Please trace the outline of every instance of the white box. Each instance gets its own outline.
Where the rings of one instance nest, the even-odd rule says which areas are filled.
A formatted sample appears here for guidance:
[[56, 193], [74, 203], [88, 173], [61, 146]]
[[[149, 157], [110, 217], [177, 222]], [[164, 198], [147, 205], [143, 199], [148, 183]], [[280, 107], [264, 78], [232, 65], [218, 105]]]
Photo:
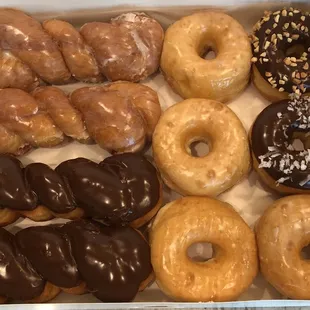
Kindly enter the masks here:
[[[146, 0], [119, 0], [115, 1], [95, 0], [82, 1], [56, 0], [45, 2], [41, 0], [6, 0], [1, 3], [2, 6], [19, 8], [28, 12], [41, 21], [50, 18], [60, 18], [71, 22], [78, 26], [88, 21], [107, 21], [111, 17], [126, 11], [143, 11], [156, 18], [165, 28], [172, 22], [183, 16], [198, 10], [217, 6], [234, 17], [250, 32], [252, 27], [263, 14], [264, 10], [276, 10], [284, 6], [294, 5], [296, 7], [310, 10], [310, 0], [306, 0], [296, 3], [279, 1], [275, 2], [251, 0], [219, 0], [215, 2], [207, 0], [181, 0], [177, 1], [171, 0]], [[79, 296], [70, 295], [62, 293], [50, 303], [44, 305], [40, 304], [1, 305], [0, 309], [22, 309], [29, 310], [44, 309], [48, 310], [61, 309], [65, 310], [82, 309], [118, 309], [141, 308], [155, 309], [162, 308], [189, 308], [193, 309], [212, 308], [287, 307], [295, 307], [310, 306], [310, 301], [286, 300], [259, 275], [247, 292], [240, 296], [239, 300], [234, 302], [194, 303], [179, 303], [173, 302], [158, 289], [155, 283], [143, 292], [138, 294], [134, 302], [130, 303], [102, 303], [90, 294]], [[252, 227], [267, 206], [278, 197], [265, 190], [258, 179], [256, 173], [252, 172], [247, 179], [224, 194], [220, 195], [219, 199], [229, 202]], [[64, 160], [81, 156], [98, 162], [110, 154], [94, 145], [84, 145], [74, 142], [68, 145], [51, 149], [38, 149], [21, 158], [24, 165], [33, 162], [42, 162], [55, 166]], [[228, 105], [239, 117], [248, 131], [258, 113], [268, 104], [251, 84], [241, 95]], [[182, 99], [171, 90], [160, 73], [143, 83], [157, 91], [163, 110]], [[19, 229], [36, 224], [25, 218], [16, 222], [7, 228], [13, 232]], [[83, 85], [79, 83], [60, 87], [66, 91], [70, 91]], [[173, 192], [170, 196], [166, 192], [165, 197], [166, 201], [175, 199], [179, 196]], [[36, 225], [45, 225], [50, 222], [44, 222]], [[58, 219], [51, 222], [64, 222]]]

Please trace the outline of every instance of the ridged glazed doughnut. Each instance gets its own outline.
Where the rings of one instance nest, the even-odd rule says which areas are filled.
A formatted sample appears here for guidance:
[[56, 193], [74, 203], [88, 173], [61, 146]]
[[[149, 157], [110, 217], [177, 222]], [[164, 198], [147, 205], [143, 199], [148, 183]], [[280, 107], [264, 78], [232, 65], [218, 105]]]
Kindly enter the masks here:
[[[232, 110], [225, 105], [217, 101], [202, 99], [188, 99], [169, 108], [164, 112], [157, 125], [153, 137], [153, 151], [154, 159], [165, 183], [172, 189], [183, 195], [200, 195], [216, 196], [233, 186], [238, 182], [248, 173], [250, 166], [250, 155], [248, 141], [246, 132], [241, 122]], [[190, 147], [191, 143], [196, 141], [204, 141], [208, 143], [210, 151], [205, 157], [195, 157], [191, 156]]]
[[[157, 283], [164, 293], [176, 300], [192, 302], [215, 301], [226, 301], [235, 299], [250, 286], [258, 271], [257, 249], [254, 234], [240, 216], [229, 204], [205, 197], [186, 197], [169, 203], [160, 210], [155, 219], [150, 233], [151, 259]], [[206, 262], [194, 262], [187, 256], [187, 250], [193, 243], [208, 242], [212, 244], [215, 253], [212, 258]]]
[[[204, 98], [216, 100], [223, 102], [229, 101], [241, 92], [246, 86], [249, 79], [251, 64], [251, 58], [252, 54], [249, 40], [245, 31], [238, 22], [228, 15], [220, 12], [210, 11], [203, 11], [182, 18], [169, 27], [165, 34], [163, 49], [160, 65], [168, 83], [171, 85], [174, 90], [184, 98]], [[216, 54], [215, 59], [209, 60], [202, 59], [203, 54], [211, 48]]]
[[310, 243], [310, 195], [295, 195], [279, 199], [269, 206], [260, 219], [256, 228], [257, 243], [259, 253], [260, 269], [266, 280], [270, 283], [281, 293], [286, 297], [293, 299], [310, 299], [310, 269], [309, 260], [302, 257], [301, 250]]

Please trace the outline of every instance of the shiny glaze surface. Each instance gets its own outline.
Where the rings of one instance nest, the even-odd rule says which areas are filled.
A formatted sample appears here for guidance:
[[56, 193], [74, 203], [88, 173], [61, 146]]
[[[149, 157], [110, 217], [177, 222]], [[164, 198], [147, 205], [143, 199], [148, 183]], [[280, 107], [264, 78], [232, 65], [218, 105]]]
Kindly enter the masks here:
[[50, 226], [46, 226], [30, 227], [22, 230], [16, 234], [16, 241], [22, 252], [26, 256], [30, 262], [41, 275], [45, 279], [57, 286], [67, 288], [71, 288], [76, 286], [80, 283], [80, 279], [76, 263], [72, 255], [70, 242], [68, 236], [63, 232], [61, 227], [52, 225]]
[[299, 138], [303, 140], [305, 147], [307, 143], [305, 135], [310, 131], [310, 97], [304, 97], [303, 99], [297, 100], [285, 100], [274, 103], [265, 108], [258, 116], [253, 125], [251, 135], [251, 139], [252, 151], [258, 162], [260, 168], [264, 169], [276, 182], [299, 189], [310, 189], [309, 175], [310, 167], [310, 161], [309, 148], [303, 151], [295, 150], [292, 144], [297, 133]]
[[81, 221], [67, 223], [64, 228], [69, 235], [71, 239], [73, 254], [76, 260], [81, 276], [85, 281], [89, 290], [99, 299], [106, 302], [120, 302], [132, 300], [136, 294], [142, 281], [146, 279], [151, 274], [152, 270], [150, 259], [150, 249], [147, 243], [139, 232], [129, 227], [113, 228], [104, 226], [92, 221]]
[[142, 13], [126, 13], [113, 18], [110, 23], [96, 22], [86, 23], [77, 31], [73, 25], [60, 20], [47, 20], [42, 24], [30, 16], [19, 10], [8, 8], [0, 8], [0, 48], [6, 53], [0, 56], [0, 64], [4, 63], [0, 68], [0, 75], [8, 77], [4, 82], [0, 77], [0, 88], [7, 87], [20, 87], [26, 90], [32, 90], [38, 83], [38, 78], [50, 84], [65, 84], [76, 79], [89, 82], [98, 82], [102, 80], [104, 75], [108, 80], [126, 80], [136, 82], [146, 78], [158, 69], [163, 40], [164, 32], [160, 24], [154, 19]]
[[38, 206], [43, 206], [57, 214], [65, 214], [80, 206], [88, 216], [101, 219], [107, 224], [126, 224], [144, 216], [155, 207], [159, 201], [161, 188], [156, 169], [149, 161], [140, 154], [125, 153], [106, 158], [102, 163], [98, 164], [84, 158], [71, 159], [63, 162], [54, 170], [42, 163], [33, 163], [24, 168], [19, 160], [10, 155], [0, 155], [0, 162], [0, 206], [20, 210], [33, 210]]
[[272, 13], [267, 11], [265, 15], [255, 26], [252, 41], [253, 56], [255, 57], [255, 64], [262, 77], [274, 87], [278, 88], [281, 91], [285, 91], [289, 93], [296, 92], [300, 94], [310, 90], [310, 78], [309, 71], [310, 61], [308, 48], [310, 45], [310, 37], [308, 29], [310, 29], [310, 18], [309, 14], [292, 8], [288, 9], [284, 8], [283, 10]]
[[14, 236], [1, 227], [0, 229], [0, 295], [16, 300], [29, 300], [41, 294], [44, 288], [45, 282], [41, 276], [34, 270], [32, 266], [26, 258], [21, 252], [19, 247], [17, 245]]
[[89, 160], [81, 158], [66, 161], [62, 163], [56, 168], [56, 172], [66, 179], [69, 184], [78, 205], [84, 209], [88, 215], [102, 219], [108, 224], [130, 222], [146, 214], [158, 203], [160, 187], [156, 170], [142, 155], [126, 153], [107, 158], [99, 165]]
[[33, 210], [37, 205], [37, 198], [34, 192], [31, 191], [31, 190], [24, 181], [24, 178], [22, 165], [19, 160], [11, 156], [4, 155], [0, 155], [0, 206], [3, 208], [9, 208], [19, 210]]
[[75, 203], [68, 186], [61, 177], [61, 176], [48, 166], [42, 163], [35, 163], [28, 165], [25, 169], [25, 176], [26, 180], [31, 188], [37, 195], [40, 204], [46, 206], [53, 211], [59, 213], [65, 213], [70, 211], [75, 208]]
[[130, 227], [111, 228], [97, 222], [85, 220], [70, 221], [62, 226], [51, 225], [31, 227], [20, 231], [14, 236], [0, 227], [0, 266], [1, 270], [0, 277], [0, 296], [5, 296], [13, 299], [28, 300], [39, 296], [43, 290], [45, 284], [45, 280], [57, 286], [71, 288], [76, 286], [83, 280], [86, 284], [87, 289], [102, 301], [129, 301], [134, 298], [142, 282], [148, 278], [152, 271], [150, 259], [150, 248], [147, 242], [139, 232]]

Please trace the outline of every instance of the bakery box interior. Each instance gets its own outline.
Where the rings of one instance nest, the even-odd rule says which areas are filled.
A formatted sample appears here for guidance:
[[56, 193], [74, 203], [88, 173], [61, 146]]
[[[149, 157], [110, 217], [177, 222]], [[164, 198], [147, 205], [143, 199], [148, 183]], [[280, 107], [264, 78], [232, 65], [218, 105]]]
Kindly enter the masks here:
[[0, 11], [0, 308], [45, 309], [216, 308], [243, 308], [310, 307], [310, 143], [310, 0], [297, 2], [267, 1], [195, 1], [189, 4], [185, 1], [133, 1], [83, 2], [56, 1], [53, 6], [21, 0], [2, 2]]

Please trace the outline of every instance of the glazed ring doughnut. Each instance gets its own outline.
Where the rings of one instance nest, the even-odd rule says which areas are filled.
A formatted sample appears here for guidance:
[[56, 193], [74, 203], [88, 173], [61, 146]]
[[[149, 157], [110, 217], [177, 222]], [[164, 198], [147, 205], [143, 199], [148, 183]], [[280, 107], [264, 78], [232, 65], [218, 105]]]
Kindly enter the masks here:
[[[250, 135], [250, 141], [254, 168], [263, 181], [271, 188], [283, 194], [296, 194], [309, 193], [310, 187], [310, 141], [309, 137], [310, 127], [310, 97], [304, 96], [298, 99], [282, 100], [274, 103], [266, 107], [257, 117], [252, 127]], [[304, 149], [295, 149], [294, 144], [295, 138], [303, 141]]]
[[253, 82], [262, 95], [272, 102], [288, 98], [289, 93], [295, 93], [299, 95], [309, 93], [310, 89], [310, 60], [309, 56], [310, 48], [310, 38], [309, 34], [310, 24], [310, 17], [308, 12], [303, 12], [293, 8], [285, 9], [274, 12], [266, 12], [264, 16], [255, 24], [252, 39], [253, 59], [252, 57], [253, 67]]
[[[183, 195], [199, 195], [216, 196], [233, 186], [238, 182], [248, 173], [250, 166], [250, 155], [247, 136], [246, 132], [241, 122], [235, 114], [225, 105], [217, 101], [202, 99], [188, 99], [171, 107], [164, 112], [157, 125], [153, 137], [153, 156], [158, 168], [165, 183], [173, 190]], [[208, 143], [210, 151], [205, 157], [192, 157], [190, 149], [190, 145], [197, 141], [204, 141]]]
[[[176, 300], [185, 301], [226, 301], [235, 299], [250, 286], [258, 271], [257, 249], [254, 234], [240, 216], [229, 204], [208, 197], [185, 197], [168, 204], [159, 211], [152, 226], [150, 238], [152, 263], [158, 285], [164, 293]], [[195, 262], [188, 257], [187, 250], [192, 244], [202, 242], [212, 243], [215, 254], [208, 262]]]
[[294, 299], [310, 299], [310, 269], [309, 260], [302, 259], [301, 250], [310, 243], [310, 196], [306, 195], [295, 195], [282, 198], [273, 203], [264, 213], [260, 219], [256, 228], [257, 242], [258, 247], [261, 272], [268, 282], [272, 284], [277, 290], [285, 296]]
[[[184, 98], [204, 98], [217, 100], [223, 102], [230, 100], [242, 91], [246, 86], [248, 82], [250, 73], [252, 52], [251, 51], [250, 42], [246, 33], [242, 26], [235, 20], [231, 17], [223, 13], [210, 11], [203, 11], [183, 18], [179, 20], [169, 27], [165, 34], [162, 56], [161, 57], [161, 68], [168, 82], [174, 90]], [[213, 50], [216, 54], [216, 58], [211, 60], [206, 60], [201, 57], [209, 50]]]

